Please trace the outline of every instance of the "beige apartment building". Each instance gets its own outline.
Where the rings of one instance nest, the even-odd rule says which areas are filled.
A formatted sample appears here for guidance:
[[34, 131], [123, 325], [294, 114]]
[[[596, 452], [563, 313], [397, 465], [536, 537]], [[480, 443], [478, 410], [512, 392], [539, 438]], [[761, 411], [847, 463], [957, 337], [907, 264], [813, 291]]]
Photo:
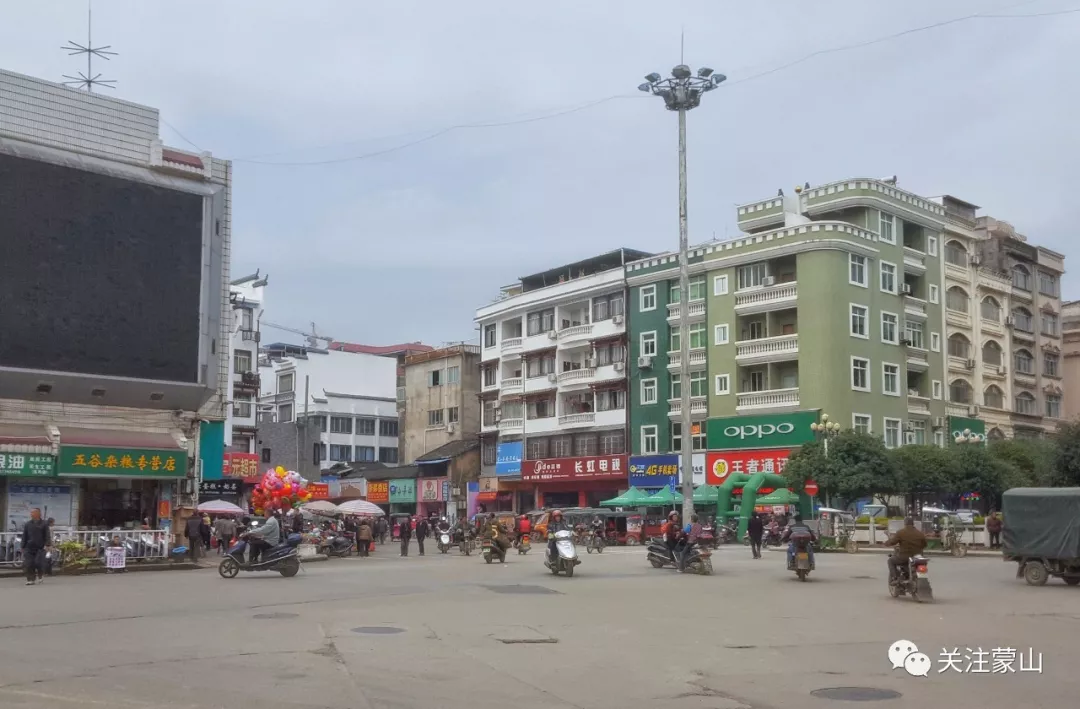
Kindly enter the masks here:
[[1064, 414], [1067, 419], [1075, 419], [1080, 416], [1080, 301], [1071, 301], [1063, 304], [1062, 309], [1062, 327], [1063, 343], [1062, 347], [1063, 365], [1063, 386], [1065, 390]]
[[480, 406], [478, 396], [481, 388], [480, 371], [480, 347], [476, 345], [458, 344], [406, 357], [404, 380], [405, 426], [402, 435], [403, 462], [409, 464], [419, 461], [429, 454], [455, 442], [468, 443], [472, 446], [453, 446], [451, 452], [460, 453], [466, 448], [477, 447], [480, 422]]

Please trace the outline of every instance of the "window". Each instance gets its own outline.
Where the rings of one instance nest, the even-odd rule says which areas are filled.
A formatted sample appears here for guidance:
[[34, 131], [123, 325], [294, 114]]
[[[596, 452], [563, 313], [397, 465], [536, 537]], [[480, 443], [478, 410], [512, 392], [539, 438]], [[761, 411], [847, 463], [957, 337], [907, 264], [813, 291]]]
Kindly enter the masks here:
[[372, 446], [356, 446], [353, 461], [374, 462], [376, 457], [376, 449]]
[[897, 293], [896, 276], [896, 265], [882, 261], [879, 262], [880, 278], [880, 287], [883, 292], [893, 293]]
[[758, 392], [766, 390], [766, 372], [762, 371], [751, 371], [749, 374], [749, 378], [748, 385], [744, 389], [751, 392]]
[[872, 430], [872, 417], [868, 414], [853, 414], [853, 423], [852, 427], [855, 432], [866, 434], [870, 434]]
[[949, 264], [963, 268], [967, 268], [968, 264], [968, 254], [964, 245], [956, 241], [948, 241], [945, 246], [945, 261]]
[[335, 416], [331, 416], [329, 421], [330, 429], [330, 433], [348, 434], [352, 434], [353, 426], [353, 417]]
[[267, 447], [261, 448], [261, 463], [271, 463], [271, 449]]
[[656, 309], [656, 284], [642, 286], [639, 291], [639, 309], [641, 312], [652, 311]]
[[901, 420], [898, 419], [884, 418], [884, 443], [887, 448], [897, 448], [900, 444]]
[[278, 393], [289, 393], [294, 391], [294, 376], [291, 372], [287, 374], [279, 375], [278, 380]]
[[726, 374], [715, 375], [715, 395], [728, 395], [730, 392], [730, 375]]
[[[671, 422], [670, 427], [671, 451], [679, 453], [682, 449], [681, 422]], [[702, 451], [706, 450], [706, 435], [704, 430], [704, 426], [698, 426], [698, 433], [692, 436], [692, 449], [695, 451]]]
[[703, 397], [707, 396], [707, 377], [706, 372], [702, 371], [690, 373], [690, 393], [691, 397]]
[[943, 386], [941, 380], [933, 380], [932, 385], [932, 395], [934, 399], [940, 400], [943, 395]]
[[436, 369], [428, 372], [427, 381], [428, 387], [437, 387], [442, 385], [442, 370]]
[[949, 401], [960, 404], [969, 404], [973, 403], [972, 388], [970, 384], [966, 381], [961, 379], [956, 379], [950, 385]]
[[552, 399], [541, 399], [528, 402], [527, 411], [527, 416], [530, 420], [537, 419], [550, 418], [555, 416], [555, 401]]
[[898, 340], [899, 320], [896, 314], [883, 311], [881, 315], [881, 338], [882, 342], [893, 344], [898, 344]]
[[1001, 347], [995, 341], [989, 341], [982, 347], [982, 359], [985, 365], [1000, 366], [1003, 364], [1003, 355]]
[[1059, 356], [1055, 354], [1044, 353], [1044, 358], [1043, 375], [1051, 377], [1059, 377]]
[[869, 370], [870, 362], [867, 358], [853, 357], [851, 359], [852, 366], [851, 383], [852, 389], [862, 391], [870, 391]]
[[1015, 412], [1028, 415], [1036, 415], [1037, 409], [1037, 403], [1033, 395], [1027, 392], [1022, 392], [1015, 397]]
[[658, 452], [658, 427], [655, 425], [650, 425], [646, 426], [641, 426], [640, 430], [641, 440], [641, 454], [654, 454]]
[[883, 393], [887, 395], [900, 396], [900, 384], [899, 375], [900, 370], [899, 365], [887, 363], [883, 363]]
[[980, 314], [982, 319], [994, 322], [1001, 322], [1001, 307], [997, 300], [989, 296], [984, 298], [980, 305]]
[[493, 367], [486, 367], [483, 371], [483, 385], [486, 387], [491, 387], [497, 385], [497, 370]]
[[446, 384], [455, 384], [460, 382], [460, 366], [454, 365], [456, 366], [451, 366], [446, 369]]
[[999, 409], [1004, 408], [1004, 396], [1002, 390], [998, 387], [994, 385], [990, 385], [984, 392], [983, 402], [985, 406]]
[[599, 437], [599, 455], [618, 455], [626, 452], [625, 432], [621, 430], [614, 430], [601, 433]]
[[482, 425], [485, 427], [494, 427], [497, 423], [496, 408], [497, 402], [493, 400], [486, 400], [483, 402], [482, 419]]
[[459, 423], [459, 407], [449, 407], [446, 411], [446, 419], [447, 423]]
[[538, 358], [531, 358], [527, 360], [527, 378], [535, 378], [554, 373], [555, 369], [555, 355], [546, 355]]
[[730, 329], [728, 324], [719, 324], [714, 327], [714, 345], [725, 345], [729, 343], [729, 333]]
[[706, 277], [703, 275], [690, 278], [689, 285], [689, 299], [691, 302], [704, 300], [706, 296]]
[[940, 334], [936, 332], [931, 332], [931, 351], [936, 352], [940, 352], [941, 347], [940, 342]]
[[596, 355], [597, 362], [597, 366], [604, 366], [619, 362], [625, 361], [625, 347], [620, 343], [610, 343], [605, 345], [605, 344], [596, 345], [594, 350]]
[[375, 436], [376, 424], [375, 419], [369, 418], [359, 418], [356, 422], [356, 435]]
[[1039, 290], [1042, 294], [1053, 297], [1059, 297], [1059, 285], [1058, 278], [1052, 275], [1043, 272], [1039, 272]]
[[484, 347], [487, 348], [495, 347], [497, 343], [496, 336], [496, 324], [488, 324], [484, 326]]
[[1033, 357], [1027, 350], [1022, 349], [1015, 351], [1014, 358], [1014, 365], [1017, 373], [1022, 374], [1031, 375], [1035, 375], [1034, 361]]
[[618, 293], [593, 299], [593, 322], [601, 322], [624, 314], [623, 301], [622, 293]]
[[532, 312], [527, 315], [527, 336], [533, 336], [548, 332], [554, 329], [554, 309], [548, 309], [542, 311]]
[[645, 405], [657, 403], [657, 378], [650, 378], [648, 379], [642, 379], [640, 383], [641, 390], [641, 404]]
[[864, 287], [868, 287], [867, 272], [867, 260], [865, 256], [854, 254], [849, 254], [849, 283], [853, 285]]
[[946, 297], [946, 309], [964, 313], [969, 313], [969, 298], [967, 293], [959, 287], [953, 286], [947, 290]]
[[234, 350], [234, 371], [241, 374], [251, 372], [252, 370], [252, 355], [251, 351], [245, 350]]
[[249, 330], [249, 331], [253, 329], [253, 313], [251, 309], [247, 308], [243, 308], [241, 311], [241, 330]]
[[678, 326], [669, 326], [669, 341], [668, 352], [680, 352], [681, 342], [680, 331]]
[[1053, 418], [1061, 418], [1061, 408], [1062, 396], [1055, 394], [1047, 394], [1045, 397], [1046, 416]]
[[622, 410], [626, 408], [625, 403], [625, 391], [620, 389], [608, 389], [597, 391], [594, 396], [597, 411], [605, 411]]
[[526, 459], [531, 460], [539, 459], [548, 457], [549, 445], [548, 439], [544, 438], [528, 438], [526, 445]]
[[395, 419], [379, 419], [379, 435], [385, 437], [397, 437], [399, 434], [399, 421]]
[[917, 445], [925, 445], [927, 441], [926, 436], [926, 420], [910, 420], [909, 424], [912, 434], [912, 441], [911, 442]]
[[763, 286], [767, 273], [766, 263], [761, 262], [740, 267], [737, 272], [738, 290]]
[[655, 357], [657, 353], [656, 332], [654, 331], [640, 333], [640, 355], [643, 356]]
[[931, 256], [938, 256], [938, 241], [937, 237], [931, 236], [927, 239], [928, 249], [928, 254]]
[[745, 339], [761, 339], [765, 337], [765, 321], [754, 321], [748, 323], [745, 333]]
[[1029, 271], [1022, 265], [1015, 265], [1011, 270], [1013, 287], [1023, 290], [1031, 291], [1031, 276]]
[[444, 425], [444, 413], [442, 409], [434, 409], [428, 411], [428, 427], [439, 427]]
[[945, 447], [945, 430], [935, 430], [934, 435], [934, 445], [941, 447]]
[[879, 217], [879, 237], [880, 241], [891, 244], [895, 244], [895, 220], [893, 216], [882, 212]]
[[329, 444], [329, 460], [336, 462], [349, 462], [352, 452], [352, 447], [349, 445], [345, 445]]
[[293, 421], [293, 408], [292, 404], [284, 404], [279, 406], [278, 411], [278, 422], [289, 422]]
[[396, 465], [398, 462], [398, 449], [395, 447], [379, 447], [379, 462], [386, 464], [392, 464]]
[[934, 284], [930, 284], [928, 287], [929, 302], [933, 304], [939, 304], [939, 289], [938, 285]]
[[707, 343], [706, 332], [706, 325], [703, 323], [691, 324], [689, 330], [690, 334], [689, 347], [692, 349], [698, 349], [706, 347]]
[[252, 418], [252, 396], [249, 394], [235, 394], [233, 404], [233, 416], [241, 418]]
[[573, 457], [573, 436], [568, 435], [552, 437], [550, 445], [552, 457], [560, 458]]
[[1057, 315], [1050, 313], [1043, 313], [1041, 317], [1041, 331], [1043, 335], [1052, 336], [1058, 336], [1058, 319]]
[[482, 465], [487, 466], [494, 466], [497, 462], [497, 442], [493, 439], [489, 438], [484, 440], [483, 440], [481, 449]]
[[1030, 312], [1023, 308], [1017, 308], [1012, 311], [1013, 326], [1015, 329], [1030, 333], [1034, 332], [1033, 325], [1033, 319]]
[[718, 275], [713, 277], [713, 296], [720, 296], [727, 295], [729, 291], [728, 276], [726, 275]]
[[679, 374], [675, 373], [670, 375], [670, 382], [669, 401], [674, 400], [679, 400], [681, 397], [681, 375]]
[[948, 356], [960, 358], [965, 360], [970, 358], [970, 342], [962, 334], [956, 333], [949, 337], [948, 342]]
[[904, 327], [904, 338], [909, 344], [909, 346], [920, 349], [926, 349], [924, 334], [924, 327], [922, 323], [908, 320], [905, 320]]
[[851, 336], [863, 338], [868, 338], [868, 307], [854, 304], [850, 304], [850, 332]]

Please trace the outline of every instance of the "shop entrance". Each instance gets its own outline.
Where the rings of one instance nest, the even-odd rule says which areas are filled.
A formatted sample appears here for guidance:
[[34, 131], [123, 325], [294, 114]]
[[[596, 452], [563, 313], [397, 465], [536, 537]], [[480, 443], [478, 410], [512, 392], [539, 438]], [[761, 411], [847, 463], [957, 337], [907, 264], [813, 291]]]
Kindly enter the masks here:
[[87, 478], [80, 482], [81, 503], [79, 510], [79, 526], [85, 527], [111, 529], [116, 528], [138, 528], [146, 518], [151, 528], [157, 528], [157, 510], [161, 481], [136, 479], [101, 479]]

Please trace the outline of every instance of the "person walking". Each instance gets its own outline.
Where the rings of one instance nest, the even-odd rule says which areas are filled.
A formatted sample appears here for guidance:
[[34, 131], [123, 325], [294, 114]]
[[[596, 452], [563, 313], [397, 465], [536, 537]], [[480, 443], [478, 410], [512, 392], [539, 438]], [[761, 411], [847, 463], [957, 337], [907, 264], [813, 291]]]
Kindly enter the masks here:
[[753, 559], [760, 559], [762, 542], [765, 526], [761, 515], [754, 512], [748, 522], [747, 532], [752, 552]]
[[211, 548], [212, 524], [209, 514], [202, 514], [202, 527], [200, 528], [200, 532], [203, 543], [203, 547], [208, 550]]
[[199, 550], [202, 543], [202, 531], [203, 521], [201, 516], [196, 513], [188, 517], [185, 523], [184, 534], [188, 541], [188, 550], [190, 558], [192, 562], [197, 562], [199, 555]]
[[224, 555], [227, 551], [231, 541], [235, 533], [235, 523], [230, 517], [221, 516], [214, 522], [213, 529], [213, 536], [217, 539], [219, 555]]
[[380, 546], [381, 545], [385, 544], [387, 531], [388, 523], [385, 517], [379, 517], [376, 522], [375, 534], [377, 535]]
[[420, 518], [416, 525], [416, 536], [420, 556], [424, 556], [425, 552], [424, 543], [430, 531], [430, 526], [427, 518]]
[[989, 535], [989, 545], [990, 549], [999, 549], [1001, 546], [1000, 536], [1003, 528], [1003, 521], [1000, 515], [997, 511], [992, 511], [986, 520], [986, 528]]
[[409, 544], [412, 534], [412, 530], [409, 518], [404, 518], [398, 525], [399, 530], [400, 548], [401, 550], [400, 557], [408, 557]]
[[373, 534], [370, 521], [365, 518], [360, 521], [357, 532], [357, 544], [360, 557], [366, 557], [369, 555], [370, 546], [372, 542]]
[[21, 547], [26, 578], [26, 585], [33, 585], [42, 582], [45, 565], [45, 555], [47, 550], [51, 550], [52, 544], [52, 533], [50, 524], [40, 518], [42, 514], [40, 508], [33, 508], [31, 512], [31, 518], [25, 523], [22, 533]]

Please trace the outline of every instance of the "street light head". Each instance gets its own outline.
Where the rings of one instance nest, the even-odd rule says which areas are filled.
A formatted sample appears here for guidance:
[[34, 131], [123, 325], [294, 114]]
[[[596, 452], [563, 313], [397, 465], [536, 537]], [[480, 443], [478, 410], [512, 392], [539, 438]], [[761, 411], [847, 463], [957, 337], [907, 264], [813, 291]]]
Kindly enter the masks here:
[[819, 424], [817, 422], [813, 422], [810, 426], [811, 430], [815, 432], [818, 432], [819, 428]]
[[643, 83], [638, 86], [638, 89], [643, 92], [651, 92], [653, 86], [649, 83]]
[[717, 86], [723, 82], [727, 79], [726, 75], [722, 74], [712, 74], [711, 79], [714, 86]]
[[690, 68], [686, 65], [679, 64], [671, 70], [672, 76], [678, 79], [687, 79], [692, 75]]
[[659, 82], [662, 78], [660, 74], [654, 72], [645, 76], [646, 81], [650, 83], [654, 83]]
[[822, 422], [826, 422], [829, 420], [829, 416], [827, 413], [823, 413], [820, 418]]
[[702, 78], [707, 78], [713, 74], [713, 69], [706, 67], [701, 67], [698, 71], [698, 76]]

